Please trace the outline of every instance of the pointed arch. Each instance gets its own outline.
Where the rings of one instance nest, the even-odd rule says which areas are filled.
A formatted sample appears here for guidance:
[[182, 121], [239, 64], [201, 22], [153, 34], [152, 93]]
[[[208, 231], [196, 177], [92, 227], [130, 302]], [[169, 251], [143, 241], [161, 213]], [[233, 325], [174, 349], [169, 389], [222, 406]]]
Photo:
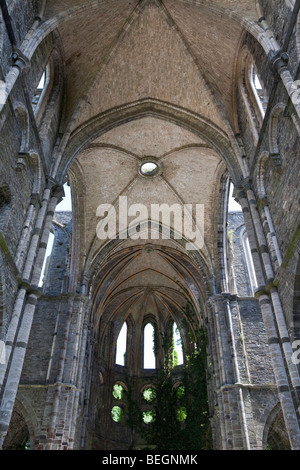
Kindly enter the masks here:
[[27, 449], [34, 450], [35, 442], [35, 431], [33, 423], [33, 418], [32, 414], [24, 405], [20, 400], [16, 399], [15, 402], [11, 419], [7, 434], [5, 438], [3, 446], [3, 450], [23, 450]]
[[101, 113], [79, 127], [72, 132], [71, 136], [67, 142], [63, 140], [64, 149], [61, 149], [61, 159], [57, 159], [56, 166], [53, 171], [53, 177], [59, 180], [68, 173], [70, 167], [77, 156], [86, 149], [88, 145], [110, 130], [122, 125], [123, 123], [140, 119], [146, 116], [154, 116], [159, 119], [171, 122], [193, 133], [202, 139], [223, 159], [224, 159], [230, 173], [232, 179], [236, 184], [240, 179], [243, 172], [243, 165], [241, 157], [232, 146], [231, 142], [225, 132], [207, 119], [197, 114], [170, 103], [155, 99], [147, 98], [123, 105]]
[[41, 138], [46, 138], [49, 125], [53, 118], [56, 108], [54, 105], [59, 99], [62, 94], [63, 84], [63, 72], [62, 56], [56, 48], [52, 50], [38, 83], [35, 91], [35, 95], [37, 102], [33, 105], [36, 122], [40, 132]]
[[268, 100], [264, 88], [257, 71], [254, 57], [246, 45], [244, 45], [240, 51], [237, 62], [237, 86], [240, 92], [242, 99], [248, 118], [249, 126], [252, 132], [253, 137], [256, 143], [258, 142], [260, 130], [264, 119], [264, 115]]
[[262, 116], [263, 117], [264, 117], [267, 105], [267, 100], [265, 96], [263, 88], [254, 63], [251, 64], [250, 73], [250, 77], [249, 79], [258, 108]]
[[277, 403], [271, 411], [267, 419], [263, 434], [263, 438], [262, 447], [265, 450], [290, 450], [290, 445], [288, 437], [280, 403]]
[[245, 259], [248, 272], [250, 287], [252, 291], [253, 296], [254, 295], [255, 289], [258, 287], [253, 262], [249, 241], [246, 230], [245, 226], [241, 231], [240, 234], [241, 242], [244, 252]]

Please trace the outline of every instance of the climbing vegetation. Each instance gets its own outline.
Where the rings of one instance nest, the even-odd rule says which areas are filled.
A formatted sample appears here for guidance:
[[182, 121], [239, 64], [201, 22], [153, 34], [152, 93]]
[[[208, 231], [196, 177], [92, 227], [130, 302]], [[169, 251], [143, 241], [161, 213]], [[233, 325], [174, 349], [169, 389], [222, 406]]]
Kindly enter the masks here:
[[[181, 367], [180, 382], [178, 382], [178, 371], [174, 357], [172, 341], [165, 341], [166, 354], [164, 367], [159, 371], [155, 384], [155, 389], [148, 389], [143, 392], [144, 398], [152, 408], [142, 412], [134, 402], [129, 403], [128, 409], [131, 410], [129, 423], [133, 431], [143, 439], [146, 448], [155, 448], [159, 450], [208, 450], [212, 448], [211, 430], [210, 423], [207, 390], [207, 378], [206, 333], [203, 328], [195, 328], [194, 308], [188, 299], [184, 312], [184, 317], [188, 325], [194, 325], [190, 332], [190, 353], [184, 357], [184, 363]], [[130, 401], [130, 394], [127, 395]]]

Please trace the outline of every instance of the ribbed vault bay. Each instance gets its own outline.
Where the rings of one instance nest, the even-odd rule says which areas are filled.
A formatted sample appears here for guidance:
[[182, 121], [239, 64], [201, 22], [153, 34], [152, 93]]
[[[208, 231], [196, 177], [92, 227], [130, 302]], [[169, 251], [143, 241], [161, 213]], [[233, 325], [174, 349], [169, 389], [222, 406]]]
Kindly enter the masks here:
[[[208, 266], [210, 266], [214, 243], [213, 230], [214, 216], [218, 203], [218, 189], [220, 174], [224, 169], [224, 165], [220, 157], [200, 139], [192, 133], [174, 124], [152, 117], [147, 117], [124, 124], [108, 132], [94, 142], [77, 158], [72, 170], [77, 176], [77, 185], [79, 178], [84, 200], [78, 206], [78, 216], [81, 221], [80, 248], [85, 251], [89, 265], [102, 247], [109, 243], [109, 237], [105, 238], [97, 235], [97, 228], [104, 215], [100, 216], [97, 208], [104, 204], [112, 204], [116, 215], [116, 235], [119, 236], [120, 220], [120, 198], [126, 198], [128, 224], [141, 214], [137, 210], [129, 211], [137, 204], [142, 204], [147, 211], [146, 220], [151, 220], [153, 213], [153, 205], [166, 204], [169, 208], [174, 204], [181, 208], [182, 230], [182, 240], [186, 239], [184, 229], [184, 206], [191, 205], [194, 211], [193, 217], [199, 226], [199, 230], [203, 228], [204, 242], [201, 252]], [[141, 163], [148, 158], [154, 158], [161, 170], [157, 176], [146, 178], [140, 175], [139, 170]], [[129, 234], [127, 242], [132, 245], [157, 239], [158, 234], [142, 234], [134, 239]], [[204, 216], [203, 226], [198, 224], [200, 220], [195, 212], [197, 204], [203, 206]], [[172, 231], [177, 229], [175, 220], [171, 216], [169, 241], [174, 245]]]
[[[200, 277], [199, 273], [194, 277], [194, 273], [188, 273], [187, 269], [191, 262], [181, 253], [171, 248], [166, 244], [146, 244], [138, 249], [131, 251], [127, 248], [120, 248], [115, 254], [114, 259], [118, 259], [118, 263], [112, 266], [109, 277], [102, 273], [97, 277], [99, 285], [94, 294], [95, 301], [94, 306], [94, 328], [96, 337], [100, 334], [99, 340], [102, 345], [102, 339], [107, 333], [107, 328], [112, 324], [117, 325], [114, 331], [119, 331], [124, 321], [130, 318], [141, 330], [145, 315], [159, 323], [162, 319], [166, 323], [169, 318], [181, 325], [183, 320], [183, 313], [187, 300], [184, 289], [189, 289], [189, 294], [195, 305], [198, 313], [199, 309], [198, 300], [203, 296], [198, 284]], [[103, 263], [104, 272], [107, 263]], [[101, 331], [98, 330], [101, 323]]]
[[232, 2], [185, 2], [177, 0], [159, 2], [155, 1], [138, 2], [131, 0], [113, 1], [107, 2], [63, 2], [63, 9], [53, 2], [47, 2], [46, 17], [54, 14], [63, 15], [70, 9], [70, 13], [58, 28], [64, 49], [67, 79], [67, 106], [65, 116], [66, 125], [73, 114], [72, 129], [99, 113], [117, 106], [149, 97], [175, 104], [198, 113], [225, 130], [224, 117], [230, 121], [233, 110], [232, 80], [236, 55], [243, 29], [240, 23], [244, 14], [249, 21], [256, 13], [252, 2], [243, 2], [236, 4]]

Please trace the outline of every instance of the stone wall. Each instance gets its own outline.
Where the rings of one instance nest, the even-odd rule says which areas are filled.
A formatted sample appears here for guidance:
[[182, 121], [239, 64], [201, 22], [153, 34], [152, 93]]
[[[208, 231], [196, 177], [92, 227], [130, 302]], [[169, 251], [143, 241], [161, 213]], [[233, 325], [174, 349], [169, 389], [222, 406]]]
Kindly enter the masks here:
[[[115, 169], [115, 187], [105, 176], [100, 184], [98, 176], [112, 171], [104, 140], [91, 142], [104, 128], [118, 134], [113, 149], [117, 154], [124, 143], [117, 124], [125, 121], [142, 123], [141, 136], [150, 130], [141, 118], [141, 111], [178, 124], [190, 132], [193, 141], [180, 140], [168, 153], [156, 142], [156, 152], [169, 160], [172, 151], [184, 145], [190, 155], [196, 139], [203, 152], [193, 167], [185, 165], [199, 171], [199, 160], [203, 166], [201, 189], [211, 203], [227, 162], [234, 174], [245, 213], [228, 214], [228, 252], [229, 292], [223, 292], [214, 280], [219, 269], [218, 251], [225, 224], [224, 214], [218, 219], [219, 205], [212, 218], [220, 223], [207, 239], [208, 250], [193, 265], [193, 272], [184, 269], [182, 246], [168, 252], [162, 264], [176, 267], [181, 278], [190, 276], [191, 291], [204, 297], [205, 314], [198, 322], [205, 322], [208, 333], [210, 409], [216, 448], [224, 449], [265, 448], [269, 441], [271, 446], [288, 448], [287, 428], [290, 440], [299, 438], [297, 418], [299, 379], [289, 360], [291, 338], [297, 337], [299, 325], [300, 179], [299, 138], [300, 118], [283, 80], [287, 73], [292, 81], [299, 78], [299, 22], [290, 29], [293, 13], [285, 0], [261, 0], [263, 18], [238, 22], [244, 15], [246, 2], [237, 2], [230, 14], [221, 19], [220, 2], [173, 2], [143, 1], [134, 9], [129, 1], [120, 16], [119, 3], [91, 2], [91, 9], [72, 1], [63, 3], [72, 6], [69, 19], [59, 8], [59, 1], [49, 7], [45, 17], [57, 22], [56, 29], [39, 17], [42, 1], [7, 1], [11, 22], [4, 22], [2, 1], [0, 23], [0, 80], [8, 77], [9, 97], [1, 108], [0, 123], [0, 339], [7, 340], [8, 362], [0, 365], [0, 446], [8, 430], [6, 448], [11, 448], [29, 435], [33, 449], [105, 448], [108, 428], [111, 448], [125, 448], [130, 442], [129, 428], [115, 426], [110, 417], [111, 387], [115, 380], [125, 381], [124, 371], [111, 367], [115, 340], [110, 309], [97, 309], [113, 281], [120, 282], [119, 265], [112, 260], [106, 266], [110, 274], [100, 292], [102, 259], [109, 258], [108, 245], [100, 254], [85, 244], [90, 214], [81, 212], [77, 206], [88, 207], [87, 188], [95, 199], [107, 192], [130, 187], [120, 182], [120, 164]], [[71, 213], [56, 213], [52, 224], [55, 207], [60, 198], [66, 170], [73, 157], [78, 152], [76, 162], [81, 188], [75, 187], [77, 210], [74, 231]], [[265, 117], [258, 116], [250, 92], [243, 93], [244, 75], [242, 54], [247, 50], [255, 65], [268, 103]], [[243, 243], [244, 216], [251, 236], [251, 251], [261, 286], [256, 293]], [[47, 63], [50, 68], [50, 84], [37, 112], [32, 108], [32, 98]], [[209, 161], [206, 146], [213, 147], [223, 165], [210, 185], [205, 175]], [[32, 40], [33, 24], [40, 36], [35, 39], [40, 43], [29, 60], [18, 53], [26, 35]], [[179, 159], [174, 167], [174, 198], [180, 186], [186, 186], [189, 199], [193, 192], [189, 173], [184, 181]], [[54, 234], [54, 246], [47, 263], [42, 287], [37, 285], [50, 229]], [[94, 348], [107, 321], [106, 339], [99, 346], [107, 353], [103, 361]], [[154, 377], [140, 372], [134, 378], [137, 391]], [[276, 44], [289, 54], [289, 62], [275, 63]], [[135, 261], [139, 272], [130, 272], [130, 281], [145, 271], [141, 257]], [[94, 150], [98, 145], [104, 152], [105, 170]], [[138, 346], [135, 358], [140, 367], [140, 329], [135, 338]], [[82, 82], [88, 67], [91, 79], [100, 78], [90, 89], [90, 81]], [[116, 325], [123, 320], [115, 297], [111, 306], [118, 314]], [[85, 143], [90, 144], [91, 155], [79, 155]], [[91, 316], [91, 291], [95, 297], [95, 318]], [[107, 15], [101, 30], [96, 12]], [[229, 21], [232, 29], [224, 34], [221, 26]], [[145, 99], [150, 101], [131, 111], [132, 103], [141, 104]], [[127, 152], [125, 160], [136, 158], [133, 152]], [[77, 286], [70, 288], [69, 278], [76, 279]], [[246, 24], [257, 36], [258, 40], [244, 28]], [[76, 28], [84, 46], [76, 42]], [[124, 251], [129, 256], [134, 246], [128, 246]], [[119, 105], [121, 109], [118, 117], [112, 115]], [[110, 30], [112, 23], [118, 23], [118, 30]], [[149, 59], [141, 71], [146, 52]], [[223, 54], [218, 46], [223, 36]], [[152, 272], [159, 271], [154, 260]], [[145, 198], [150, 197], [144, 184]], [[105, 48], [98, 37], [102, 34]], [[162, 68], [156, 57], [166, 66]]]

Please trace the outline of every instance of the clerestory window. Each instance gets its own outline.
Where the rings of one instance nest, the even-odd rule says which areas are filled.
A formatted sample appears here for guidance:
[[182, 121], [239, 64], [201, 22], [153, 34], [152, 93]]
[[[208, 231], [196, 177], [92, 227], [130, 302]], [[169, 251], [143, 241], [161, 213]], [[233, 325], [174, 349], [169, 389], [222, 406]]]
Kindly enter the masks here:
[[156, 367], [155, 343], [155, 329], [152, 323], [151, 324], [150, 322], [145, 325], [144, 330], [144, 369], [155, 369]]
[[32, 99], [32, 106], [35, 113], [37, 112], [38, 106], [40, 103], [43, 95], [45, 91], [48, 77], [48, 70], [47, 72], [48, 67], [46, 67], [40, 79]]
[[254, 66], [254, 65], [251, 66], [250, 77], [250, 81], [256, 102], [259, 110], [262, 116], [264, 117], [268, 103], [264, 93], [262, 85]]
[[120, 331], [117, 342], [116, 351], [116, 364], [118, 365], [125, 366], [126, 364], [126, 358], [127, 338], [127, 324], [125, 321]]
[[257, 287], [257, 282], [252, 258], [251, 251], [249, 243], [249, 240], [247, 236], [246, 230], [243, 230], [241, 234], [242, 239], [242, 243], [244, 251], [247, 267], [252, 292], [254, 295], [254, 292]]
[[178, 328], [176, 323], [174, 321], [172, 329], [172, 358], [173, 366], [180, 365], [182, 365], [184, 361], [183, 358], [183, 354], [182, 339]]
[[239, 73], [239, 87], [243, 103], [243, 107], [247, 115], [247, 119], [246, 120], [253, 135], [255, 144], [258, 142], [260, 132], [263, 122], [268, 103], [268, 98], [266, 95], [264, 88], [264, 84], [261, 77], [256, 63], [251, 53], [247, 47], [244, 47], [241, 52], [239, 63], [240, 64]]

